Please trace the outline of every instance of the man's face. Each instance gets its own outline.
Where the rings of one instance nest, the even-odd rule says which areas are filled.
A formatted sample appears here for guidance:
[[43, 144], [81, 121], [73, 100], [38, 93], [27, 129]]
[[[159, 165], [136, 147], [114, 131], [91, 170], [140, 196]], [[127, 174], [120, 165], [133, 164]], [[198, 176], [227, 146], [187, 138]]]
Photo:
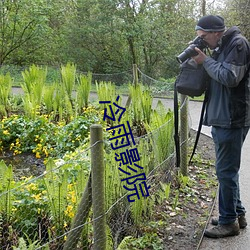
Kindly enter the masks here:
[[202, 38], [207, 43], [209, 48], [211, 49], [215, 49], [218, 45], [219, 39], [220, 41], [221, 33], [222, 32], [208, 32], [201, 30], [197, 30], [196, 32], [198, 36]]

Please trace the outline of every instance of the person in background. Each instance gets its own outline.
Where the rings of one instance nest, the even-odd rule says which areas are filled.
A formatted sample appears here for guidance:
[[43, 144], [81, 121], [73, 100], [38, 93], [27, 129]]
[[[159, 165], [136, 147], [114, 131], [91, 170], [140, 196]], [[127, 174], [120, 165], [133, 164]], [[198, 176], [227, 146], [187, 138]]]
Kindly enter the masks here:
[[203, 124], [208, 126], [212, 126], [211, 132], [215, 146], [216, 164], [216, 173], [219, 184], [219, 198], [218, 202], [219, 212], [219, 218], [212, 218], [213, 227], [205, 230], [205, 236], [213, 238], [220, 238], [230, 236], [238, 235], [241, 228], [245, 228], [247, 225], [245, 214], [246, 212], [240, 198], [239, 181], [239, 172], [241, 160], [241, 154], [243, 143], [247, 135], [250, 124], [250, 79], [249, 75], [250, 67], [250, 46], [248, 41], [241, 33], [238, 27], [234, 26], [226, 30], [224, 20], [221, 16], [213, 15], [207, 15], [199, 19], [195, 28], [197, 35], [203, 39], [207, 43], [209, 48], [213, 51], [211, 56], [205, 55], [200, 49], [195, 48], [199, 55], [193, 57], [197, 64], [202, 64], [211, 79], [208, 88], [208, 99]]

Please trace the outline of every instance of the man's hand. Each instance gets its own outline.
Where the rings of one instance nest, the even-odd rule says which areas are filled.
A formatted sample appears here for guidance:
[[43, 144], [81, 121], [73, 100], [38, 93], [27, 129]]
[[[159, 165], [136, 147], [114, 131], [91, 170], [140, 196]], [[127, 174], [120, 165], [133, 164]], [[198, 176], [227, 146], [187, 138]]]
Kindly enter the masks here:
[[192, 57], [196, 62], [198, 64], [203, 64], [203, 63], [207, 56], [198, 48], [196, 46], [195, 49], [198, 54], [197, 56]]

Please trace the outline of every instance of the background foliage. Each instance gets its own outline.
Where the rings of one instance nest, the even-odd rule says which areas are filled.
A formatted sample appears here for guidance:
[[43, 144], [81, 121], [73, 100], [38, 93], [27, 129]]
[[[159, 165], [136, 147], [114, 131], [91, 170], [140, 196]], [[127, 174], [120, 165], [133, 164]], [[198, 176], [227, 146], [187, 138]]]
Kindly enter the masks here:
[[75, 63], [81, 71], [103, 73], [118, 72], [130, 69], [132, 64], [137, 64], [146, 74], [156, 78], [162, 77], [167, 78], [175, 76], [178, 70], [178, 64], [175, 59], [176, 55], [180, 53], [195, 36], [194, 26], [198, 18], [205, 14], [215, 13], [224, 16], [227, 26], [239, 25], [245, 35], [249, 38], [250, 34], [249, 27], [249, 2], [245, 0], [234, 1], [230, 0], [219, 1], [209, 0], [190, 0], [186, 1], [176, 0], [44, 0], [16, 0], [14, 1], [1, 1], [0, 6], [0, 45], [0, 65], [15, 64], [21, 66], [34, 64], [59, 65], [69, 62]]

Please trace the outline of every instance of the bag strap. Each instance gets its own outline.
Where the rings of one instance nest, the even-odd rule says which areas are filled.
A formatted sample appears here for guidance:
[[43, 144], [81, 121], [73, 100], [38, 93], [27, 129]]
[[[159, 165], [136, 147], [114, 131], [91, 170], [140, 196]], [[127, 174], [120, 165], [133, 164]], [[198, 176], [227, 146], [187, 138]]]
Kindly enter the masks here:
[[174, 122], [175, 132], [174, 137], [176, 153], [176, 167], [180, 168], [180, 147], [179, 132], [179, 128], [178, 130], [179, 125], [179, 121], [178, 104], [178, 95], [176, 85], [177, 79], [174, 84]]
[[189, 164], [191, 164], [193, 156], [194, 156], [198, 143], [202, 127], [203, 119], [204, 115], [207, 102], [207, 92], [208, 92], [206, 89], [205, 94], [204, 101], [203, 101], [200, 117], [198, 129], [196, 135], [196, 137], [192, 153], [190, 157]]

